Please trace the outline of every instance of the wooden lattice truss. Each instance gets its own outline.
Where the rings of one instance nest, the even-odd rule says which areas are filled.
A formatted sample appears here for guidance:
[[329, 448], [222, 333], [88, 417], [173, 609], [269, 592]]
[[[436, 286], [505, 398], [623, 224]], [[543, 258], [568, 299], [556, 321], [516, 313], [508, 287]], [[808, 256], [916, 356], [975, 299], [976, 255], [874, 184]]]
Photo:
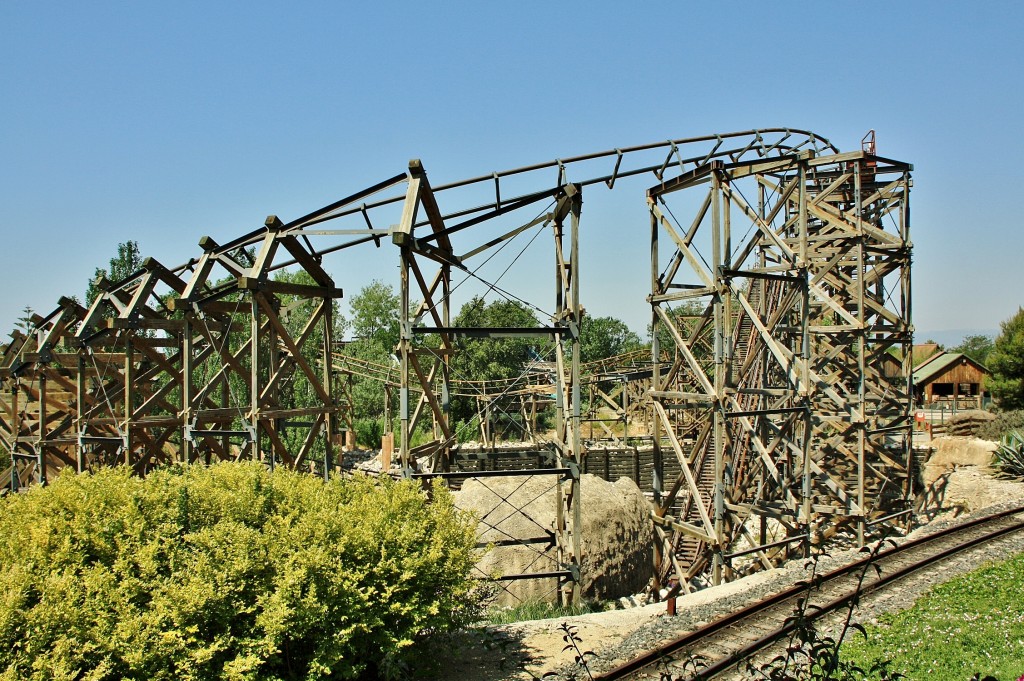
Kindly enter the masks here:
[[[799, 153], [776, 159], [729, 163], [712, 160], [649, 189], [652, 249], [652, 303], [655, 337], [652, 403], [655, 414], [655, 495], [659, 578], [686, 584], [709, 568], [714, 583], [756, 564], [767, 566], [793, 550], [805, 550], [819, 532], [852, 522], [861, 540], [869, 522], [904, 507], [910, 496], [910, 245], [908, 229], [909, 166], [864, 152], [826, 155]], [[703, 196], [690, 222], [676, 223], [670, 204], [684, 188]], [[658, 480], [663, 443], [666, 455], [677, 459], [682, 471], [676, 480]], [[658, 330], [667, 331], [675, 361], [666, 370], [659, 366]], [[673, 311], [678, 305], [703, 314], [694, 322], [682, 323]], [[666, 237], [672, 254], [663, 266], [660, 240]], [[766, 530], [771, 526], [780, 531], [773, 539]]]
[[[333, 437], [340, 419], [351, 419], [346, 407], [336, 399], [330, 366], [333, 302], [342, 293], [301, 242], [286, 232], [277, 218], [269, 218], [262, 233], [222, 247], [208, 237], [202, 240], [203, 255], [172, 271], [151, 258], [122, 282], [99, 282], [101, 291], [87, 310], [67, 298], [50, 316], [37, 318], [32, 334], [16, 334], [4, 351], [1, 436], [13, 460], [5, 482], [14, 489], [31, 481], [44, 482], [64, 465], [83, 470], [94, 465], [128, 464], [141, 473], [159, 464], [249, 458], [296, 467], [322, 466], [333, 458]], [[270, 278], [281, 261], [303, 275], [297, 284]]]

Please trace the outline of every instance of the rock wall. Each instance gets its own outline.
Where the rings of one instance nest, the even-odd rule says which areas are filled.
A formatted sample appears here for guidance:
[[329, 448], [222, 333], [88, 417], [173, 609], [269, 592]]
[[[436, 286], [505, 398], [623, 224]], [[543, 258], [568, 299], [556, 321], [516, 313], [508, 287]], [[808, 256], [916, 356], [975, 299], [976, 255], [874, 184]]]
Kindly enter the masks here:
[[[584, 598], [605, 600], [634, 594], [643, 589], [651, 578], [653, 541], [649, 504], [637, 485], [627, 478], [621, 478], [613, 484], [585, 473], [581, 478], [582, 549], [581, 570]], [[557, 512], [555, 475], [469, 478], [455, 495], [458, 507], [475, 513], [479, 519], [481, 541], [495, 543], [516, 539], [536, 539], [544, 541], [523, 545], [495, 545], [477, 563], [477, 569], [484, 575], [493, 576], [554, 571], [559, 569], [554, 542]], [[498, 604], [513, 605], [526, 600], [557, 602], [556, 579], [503, 581], [497, 597]]]

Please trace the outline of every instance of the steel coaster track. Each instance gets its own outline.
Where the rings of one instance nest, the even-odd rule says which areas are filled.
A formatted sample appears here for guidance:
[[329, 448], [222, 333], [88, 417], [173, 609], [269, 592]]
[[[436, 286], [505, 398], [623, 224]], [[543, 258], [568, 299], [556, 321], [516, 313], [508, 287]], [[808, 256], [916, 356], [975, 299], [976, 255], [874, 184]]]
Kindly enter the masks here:
[[[674, 678], [678, 681], [711, 679], [734, 668], [736, 664], [754, 655], [793, 632], [798, 624], [791, 617], [795, 601], [807, 596], [811, 588], [805, 583], [791, 587], [727, 615], [695, 631], [690, 632], [608, 671], [593, 675], [594, 681], [607, 681], [642, 678], [658, 665], [670, 663], [674, 655], [700, 643], [705, 651], [709, 643], [728, 646], [721, 640], [743, 627], [764, 633], [764, 625], [758, 626], [754, 623], [774, 616], [783, 623], [708, 664], [695, 673]], [[928, 566], [985, 543], [1024, 529], [1024, 521], [1019, 520], [1008, 525], [1002, 525], [984, 534], [909, 563], [890, 572], [885, 572], [876, 580], [863, 584], [859, 590], [845, 588], [841, 595], [805, 611], [805, 621], [819, 619], [847, 605], [854, 599], [879, 589]], [[820, 576], [814, 589], [820, 591], [843, 578], [858, 574], [872, 563], [894, 560], [901, 557], [905, 560], [910, 552], [970, 530], [983, 527], [1024, 512], [1024, 505], [971, 521], [900, 545], [841, 567]]]
[[[674, 169], [688, 170], [717, 158], [733, 162], [751, 156], [766, 158], [806, 152], [838, 154], [840, 150], [827, 139], [810, 131], [793, 128], [762, 128], [749, 130], [675, 139], [566, 157], [434, 186], [434, 193], [440, 195], [459, 188], [493, 185], [493, 202], [441, 212], [444, 221], [471, 216], [461, 223], [447, 228], [445, 233], [453, 233], [528, 204], [550, 194], [552, 188], [569, 181], [570, 171], [574, 171], [572, 182], [580, 186], [603, 184], [612, 190], [617, 180], [651, 173], [660, 180], [666, 172]], [[357, 218], [363, 228], [344, 232], [357, 238], [349, 242], [316, 248], [307, 242], [315, 258], [349, 247], [378, 240], [388, 229], [379, 229], [378, 209], [397, 206], [406, 198], [404, 191], [370, 201], [370, 197], [396, 190], [408, 179], [407, 173], [401, 173], [282, 225], [281, 232], [299, 235], [319, 233], [304, 231], [322, 223], [346, 217]], [[224, 254], [259, 243], [268, 231], [265, 227], [260, 227], [215, 248], [213, 253]], [[526, 175], [537, 187], [537, 191], [502, 195], [501, 180]], [[607, 159], [608, 171], [593, 175], [593, 168], [584, 164]], [[651, 152], [667, 151], [663, 161], [650, 164]], [[295, 259], [274, 264], [271, 269], [275, 270], [295, 264]], [[171, 269], [177, 273], [189, 269], [191, 262]], [[542, 176], [543, 171], [550, 173], [554, 168], [557, 177]], [[432, 241], [438, 235], [427, 235], [422, 241]], [[415, 226], [427, 225], [427, 220], [418, 220]]]

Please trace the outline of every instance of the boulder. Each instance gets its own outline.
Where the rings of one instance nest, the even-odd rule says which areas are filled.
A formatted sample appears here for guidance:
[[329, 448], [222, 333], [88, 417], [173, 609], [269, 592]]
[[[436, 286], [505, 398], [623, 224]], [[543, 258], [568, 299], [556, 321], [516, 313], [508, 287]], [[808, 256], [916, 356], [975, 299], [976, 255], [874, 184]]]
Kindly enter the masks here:
[[[480, 573], [491, 577], [556, 571], [560, 569], [554, 539], [558, 513], [556, 487], [557, 477], [551, 475], [469, 478], [455, 495], [457, 506], [478, 516], [481, 541], [494, 544], [475, 566]], [[613, 484], [593, 475], [585, 474], [581, 476], [581, 573], [583, 598], [605, 600], [636, 594], [647, 586], [652, 573], [653, 530], [649, 517], [651, 507], [633, 480], [621, 478]], [[557, 602], [557, 581], [550, 579], [501, 580], [496, 602], [503, 605], [514, 605], [526, 600]], [[526, 540], [530, 543], [503, 545], [511, 540]]]
[[997, 445], [990, 441], [967, 437], [956, 437], [947, 436], [934, 439], [930, 444], [934, 450], [925, 462], [925, 484], [930, 485], [934, 482], [944, 473], [962, 466], [974, 466], [985, 468], [991, 465]]

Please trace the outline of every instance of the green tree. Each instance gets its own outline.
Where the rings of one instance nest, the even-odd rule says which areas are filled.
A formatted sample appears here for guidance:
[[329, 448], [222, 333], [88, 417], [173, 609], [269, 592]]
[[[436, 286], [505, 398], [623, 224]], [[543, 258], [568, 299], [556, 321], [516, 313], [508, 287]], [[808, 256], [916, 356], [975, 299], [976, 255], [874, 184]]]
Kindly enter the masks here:
[[1001, 332], [995, 340], [993, 347], [987, 357], [987, 366], [992, 373], [990, 388], [999, 407], [1006, 410], [1024, 408], [1024, 308], [1019, 308], [1017, 313], [1011, 318], [1001, 323]]
[[[461, 338], [456, 343], [456, 352], [452, 359], [452, 377], [459, 380], [483, 381], [491, 383], [486, 389], [492, 393], [498, 386], [507, 387], [507, 383], [501, 382], [520, 376], [525, 366], [539, 357], [547, 355], [550, 348], [550, 342], [536, 338]], [[500, 327], [534, 328], [540, 325], [532, 311], [522, 303], [506, 300], [495, 300], [489, 303], [479, 296], [475, 296], [462, 307], [453, 322], [453, 326], [462, 327], [491, 328]], [[465, 397], [452, 399], [452, 415], [454, 420], [464, 422], [473, 418], [476, 409], [474, 400]]]
[[[393, 357], [399, 340], [399, 320], [400, 298], [391, 285], [375, 280], [363, 288], [349, 300], [351, 315], [350, 329], [354, 340], [347, 345], [345, 353], [355, 358], [387, 367], [394, 367]], [[351, 386], [357, 441], [366, 446], [378, 446], [386, 428], [385, 417], [387, 393], [383, 384], [366, 376], [353, 376]], [[394, 366], [396, 381], [398, 375]]]
[[390, 353], [394, 352], [399, 340], [399, 319], [400, 299], [393, 287], [377, 279], [362, 288], [359, 293], [351, 298], [349, 304], [352, 316], [351, 325], [352, 333], [355, 339], [370, 341]]
[[26, 334], [34, 327], [34, 323], [33, 319], [35, 312], [31, 306], [27, 305], [22, 309], [22, 315], [17, 318], [15, 325], [16, 328]]
[[[462, 379], [491, 381], [510, 378], [520, 375], [525, 365], [537, 356], [540, 350], [537, 338], [462, 338], [456, 345], [457, 353], [452, 365]], [[453, 323], [457, 327], [498, 328], [502, 327], [535, 328], [540, 324], [530, 309], [518, 302], [506, 300], [495, 300], [487, 304], [482, 297], [476, 296], [461, 308]]]
[[637, 334], [630, 330], [626, 324], [620, 320], [610, 316], [600, 317], [585, 316], [582, 321], [580, 333], [580, 341], [581, 347], [580, 356], [582, 363], [590, 362], [611, 357], [642, 348], [643, 343]]
[[966, 335], [960, 344], [950, 349], [951, 352], [964, 354], [975, 361], [984, 365], [994, 346], [994, 342], [991, 336], [978, 334], [980, 335]]
[[85, 294], [85, 305], [89, 307], [100, 292], [96, 282], [102, 277], [112, 282], [119, 282], [138, 270], [143, 260], [141, 256], [137, 241], [131, 240], [118, 244], [116, 256], [110, 259], [108, 268], [96, 268], [93, 277], [89, 282]]

